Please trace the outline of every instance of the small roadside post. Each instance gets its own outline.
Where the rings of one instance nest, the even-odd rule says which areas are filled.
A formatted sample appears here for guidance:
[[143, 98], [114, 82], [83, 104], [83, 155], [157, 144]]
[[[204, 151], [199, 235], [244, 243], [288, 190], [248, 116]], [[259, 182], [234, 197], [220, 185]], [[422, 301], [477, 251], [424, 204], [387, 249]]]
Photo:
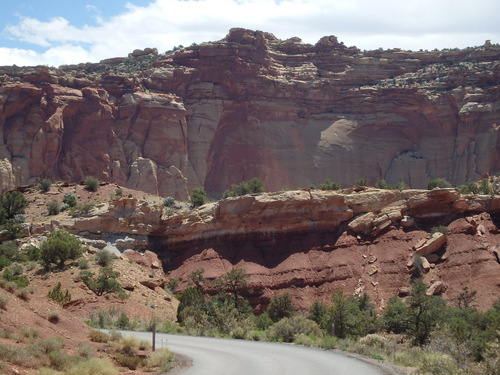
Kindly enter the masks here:
[[156, 333], [156, 323], [153, 323], [152, 330], [152, 351], [155, 352]]

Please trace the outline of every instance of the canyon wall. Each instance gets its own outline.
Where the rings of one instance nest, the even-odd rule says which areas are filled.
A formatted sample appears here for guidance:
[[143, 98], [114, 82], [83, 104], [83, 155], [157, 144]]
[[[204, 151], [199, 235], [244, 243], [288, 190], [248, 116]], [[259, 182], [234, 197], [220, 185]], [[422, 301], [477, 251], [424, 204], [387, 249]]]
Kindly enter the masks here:
[[[246, 296], [257, 310], [264, 310], [273, 296], [288, 291], [300, 310], [307, 310], [316, 298], [328, 304], [334, 291], [342, 290], [349, 295], [358, 295], [367, 292], [378, 309], [383, 309], [393, 295], [407, 295], [411, 278], [416, 276], [415, 259], [420, 259], [420, 276], [426, 284], [430, 294], [440, 294], [452, 304], [456, 304], [460, 292], [466, 287], [478, 291], [474, 305], [482, 310], [489, 309], [500, 294], [500, 197], [487, 195], [462, 195], [455, 189], [389, 191], [370, 188], [357, 188], [334, 192], [308, 189], [229, 198], [193, 209], [168, 207], [135, 198], [122, 198], [97, 205], [89, 217], [72, 218], [63, 213], [46, 221], [34, 221], [23, 224], [27, 235], [37, 237], [61, 228], [78, 235], [94, 247], [118, 250], [144, 263], [151, 251], [157, 254], [168, 277], [180, 279], [179, 291], [185, 290], [193, 271], [204, 269], [204, 275], [210, 282], [206, 284], [209, 293], [215, 293], [210, 284], [234, 267], [244, 269], [249, 276]], [[449, 233], [430, 235], [431, 227], [446, 226]]]
[[456, 185], [499, 170], [500, 80], [500, 46], [489, 45], [461, 50], [426, 51], [414, 52], [398, 50], [361, 51], [354, 47], [346, 47], [334, 37], [324, 37], [314, 45], [302, 43], [297, 37], [282, 41], [267, 33], [233, 28], [225, 39], [159, 54], [153, 48], [98, 63], [58, 67], [0, 67], [0, 188], [4, 191], [20, 185], [33, 184], [45, 177], [77, 182], [89, 175], [150, 193], [184, 199], [194, 186], [204, 186], [211, 197], [217, 198], [231, 185], [257, 176], [264, 181], [268, 190], [278, 190], [285, 186], [299, 188], [322, 183], [328, 178], [350, 187], [358, 177], [364, 177], [372, 184], [379, 178], [393, 184], [403, 180], [411, 188], [423, 188], [429, 178], [443, 177]]

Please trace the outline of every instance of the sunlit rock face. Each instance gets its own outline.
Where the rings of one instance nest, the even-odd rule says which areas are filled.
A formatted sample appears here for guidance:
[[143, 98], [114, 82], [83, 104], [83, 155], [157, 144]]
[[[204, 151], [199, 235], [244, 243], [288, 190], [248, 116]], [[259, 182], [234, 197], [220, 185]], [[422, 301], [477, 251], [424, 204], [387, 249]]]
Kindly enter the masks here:
[[218, 198], [231, 184], [257, 177], [264, 181], [268, 190], [278, 190], [285, 186], [294, 188], [320, 184], [328, 178], [350, 187], [359, 176], [373, 184], [379, 178], [392, 184], [402, 181], [412, 188], [423, 188], [429, 178], [443, 177], [455, 184], [478, 179], [486, 172], [495, 172], [499, 169], [498, 142], [500, 119], [500, 47], [486, 46], [471, 49], [415, 52], [397, 50], [361, 51], [354, 47], [346, 47], [334, 37], [324, 37], [315, 45], [305, 44], [298, 38], [279, 40], [269, 33], [233, 28], [225, 39], [159, 54], [153, 48], [135, 52], [125, 58], [109, 59], [98, 64], [83, 64], [56, 68], [40, 67], [0, 67], [0, 186], [4, 191], [18, 185], [34, 183], [44, 176], [77, 182], [89, 175], [152, 193], [184, 199], [194, 186], [204, 186], [211, 197]]

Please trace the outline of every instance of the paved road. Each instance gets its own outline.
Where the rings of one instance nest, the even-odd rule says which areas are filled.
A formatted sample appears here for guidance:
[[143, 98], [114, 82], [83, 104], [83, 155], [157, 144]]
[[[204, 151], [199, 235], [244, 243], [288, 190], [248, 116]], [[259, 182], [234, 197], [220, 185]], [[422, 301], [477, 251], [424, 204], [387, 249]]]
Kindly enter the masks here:
[[[287, 344], [248, 341], [172, 335], [156, 334], [156, 348], [166, 346], [173, 352], [189, 357], [193, 362], [191, 367], [181, 373], [184, 375], [328, 375], [332, 374], [353, 375], [361, 374], [366, 375], [397, 374], [397, 373], [333, 351], [328, 351]], [[131, 332], [127, 331], [121, 333], [125, 336], [131, 335], [146, 340], [151, 340], [151, 333]]]

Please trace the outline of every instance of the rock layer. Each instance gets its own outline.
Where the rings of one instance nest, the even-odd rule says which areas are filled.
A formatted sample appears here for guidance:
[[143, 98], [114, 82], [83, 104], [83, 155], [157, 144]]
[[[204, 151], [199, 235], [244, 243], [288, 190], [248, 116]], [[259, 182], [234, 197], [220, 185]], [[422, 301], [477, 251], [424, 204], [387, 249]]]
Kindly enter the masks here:
[[127, 58], [109, 59], [98, 64], [83, 64], [56, 68], [40, 67], [0, 67], [0, 188], [6, 190], [47, 177], [78, 182], [88, 175], [152, 193], [183, 199], [194, 186], [204, 186], [211, 196], [218, 198], [229, 185], [257, 176], [264, 180], [269, 190], [280, 190], [283, 186], [303, 187], [324, 182], [326, 178], [351, 186], [358, 177], [365, 177], [372, 184], [381, 177], [391, 183], [402, 181], [412, 188], [422, 188], [429, 178], [444, 177], [454, 184], [477, 179], [484, 173], [499, 171], [498, 122], [500, 111], [500, 47], [489, 45], [461, 50], [409, 52], [396, 49], [363, 52], [354, 47], [347, 48], [334, 37], [325, 37], [314, 45], [302, 43], [298, 37], [283, 41], [267, 33], [233, 28], [225, 39], [159, 54], [153, 49], [132, 52]]

